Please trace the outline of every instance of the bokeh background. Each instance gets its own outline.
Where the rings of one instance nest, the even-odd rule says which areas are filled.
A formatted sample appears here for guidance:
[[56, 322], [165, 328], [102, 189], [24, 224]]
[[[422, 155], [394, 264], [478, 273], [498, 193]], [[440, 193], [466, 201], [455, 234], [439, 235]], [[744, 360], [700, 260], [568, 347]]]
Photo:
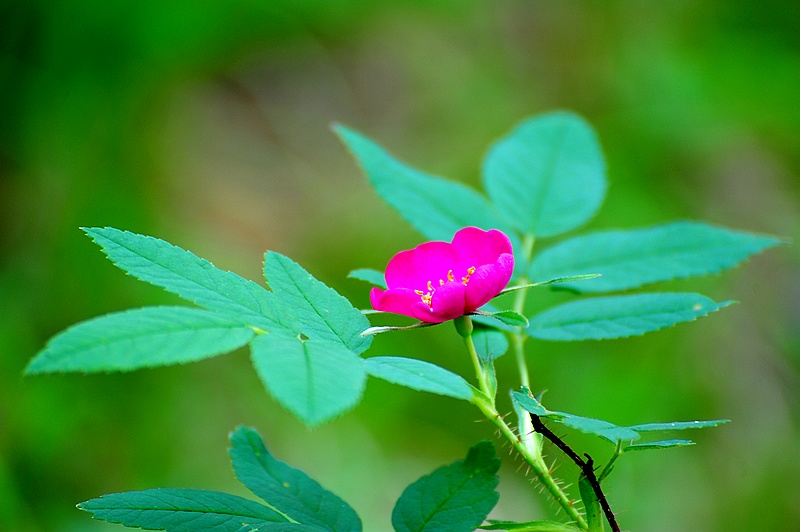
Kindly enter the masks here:
[[[616, 1], [397, 1], [223, 0], [156, 2], [10, 0], [0, 7], [0, 531], [116, 531], [74, 508], [76, 503], [105, 493], [154, 487], [196, 487], [246, 494], [233, 478], [226, 453], [228, 431], [243, 422], [257, 428], [275, 455], [304, 470], [357, 508], [368, 531], [388, 531], [392, 505], [408, 482], [463, 456], [470, 445], [494, 434], [468, 404], [370, 380], [363, 403], [339, 420], [309, 432], [263, 391], [244, 350], [200, 363], [119, 375], [21, 377], [24, 366], [49, 337], [75, 322], [112, 311], [178, 300], [117, 270], [77, 228], [109, 225], [160, 237], [256, 281], [264, 249], [278, 249], [363, 307], [368, 304], [366, 284], [345, 277], [353, 267], [381, 268], [396, 250], [416, 245], [422, 239], [375, 195], [328, 125], [337, 120], [360, 130], [406, 161], [426, 171], [480, 186], [480, 164], [487, 145], [529, 115], [564, 107], [582, 114], [596, 127], [608, 160], [610, 188], [605, 207], [587, 229], [636, 227], [686, 217], [795, 239], [800, 235], [800, 10], [795, 0]], [[699, 442], [696, 447], [624, 456], [607, 483], [611, 501], [624, 528], [637, 531], [800, 530], [800, 400], [800, 252], [796, 244], [769, 251], [730, 273], [656, 287], [697, 292], [742, 303], [695, 323], [627, 340], [580, 344], [529, 342], [534, 385], [554, 408], [624, 424], [725, 417], [733, 424], [686, 435]], [[469, 375], [469, 362], [450, 326], [378, 338], [369, 354], [412, 355]], [[553, 516], [555, 509], [531, 487], [513, 457], [505, 456], [496, 518], [521, 520]], [[567, 439], [601, 459], [610, 452], [600, 441], [567, 431]], [[502, 387], [516, 386], [511, 357], [498, 360]], [[537, 292], [530, 309], [551, 305], [567, 296]], [[578, 471], [564, 463], [557, 474], [573, 481]]]

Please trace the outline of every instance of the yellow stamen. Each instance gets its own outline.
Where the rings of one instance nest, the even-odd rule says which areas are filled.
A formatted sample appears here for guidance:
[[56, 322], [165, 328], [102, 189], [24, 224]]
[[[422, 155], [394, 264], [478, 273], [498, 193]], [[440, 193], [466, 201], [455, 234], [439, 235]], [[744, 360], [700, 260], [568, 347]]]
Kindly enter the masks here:
[[454, 276], [453, 275], [452, 270], [449, 270], [447, 274], [447, 278], [449, 282], [451, 282], [455, 280]]

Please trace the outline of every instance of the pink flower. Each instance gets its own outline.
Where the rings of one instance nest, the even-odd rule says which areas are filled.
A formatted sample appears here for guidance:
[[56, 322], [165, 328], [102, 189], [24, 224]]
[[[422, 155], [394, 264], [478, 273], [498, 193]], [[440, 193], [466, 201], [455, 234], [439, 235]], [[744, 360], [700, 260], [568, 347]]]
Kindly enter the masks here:
[[513, 273], [514, 261], [512, 246], [507, 236], [499, 230], [485, 231], [475, 227], [466, 227], [456, 233], [451, 243], [439, 241], [426, 242], [413, 249], [399, 252], [388, 263], [385, 274], [388, 289], [373, 288], [369, 296], [374, 309], [413, 317], [428, 323], [440, 323], [473, 312], [499, 294], [507, 285]]

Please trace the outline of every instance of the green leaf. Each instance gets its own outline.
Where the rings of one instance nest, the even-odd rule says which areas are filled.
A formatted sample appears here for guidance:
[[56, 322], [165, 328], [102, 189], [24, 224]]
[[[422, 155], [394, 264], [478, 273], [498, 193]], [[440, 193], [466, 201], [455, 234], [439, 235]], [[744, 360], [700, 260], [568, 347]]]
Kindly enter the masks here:
[[387, 381], [419, 391], [423, 391], [470, 401], [473, 395], [472, 389], [466, 381], [458, 375], [433, 364], [419, 360], [400, 357], [371, 357], [364, 361], [366, 372], [370, 375]]
[[353, 270], [348, 274], [348, 278], [351, 278], [367, 282], [384, 289], [387, 289], [384, 272], [373, 269], [365, 268]]
[[499, 480], [496, 474], [501, 464], [491, 443], [484, 440], [472, 447], [465, 459], [440, 468], [428, 475], [421, 478], [406, 488], [397, 502], [392, 514], [392, 523], [396, 532], [471, 532], [480, 525], [498, 501], [499, 495], [495, 490]]
[[230, 436], [232, 447], [230, 451], [233, 468], [237, 477], [247, 488], [285, 516], [296, 522], [317, 526], [321, 530], [336, 532], [356, 532], [362, 530], [362, 522], [353, 509], [337, 496], [326, 490], [303, 472], [273, 457], [268, 451], [258, 433], [253, 429], [246, 427], [238, 427]]
[[335, 125], [334, 130], [358, 161], [377, 193], [419, 232], [430, 239], [450, 241], [457, 230], [467, 226], [476, 226], [487, 230], [495, 228], [504, 231], [509, 237], [515, 250], [522, 249], [518, 238], [489, 201], [476, 191], [460, 183], [427, 174], [408, 166], [396, 159], [376, 143], [356, 132], [341, 125]]
[[480, 325], [476, 325], [472, 335], [473, 341], [479, 356], [482, 360], [495, 360], [507, 352], [509, 348], [509, 344], [505, 334], [494, 329]]
[[662, 449], [685, 446], [695, 445], [695, 443], [690, 440], [678, 439], [674, 439], [670, 440], [666, 440], [633, 444], [622, 447], [622, 451], [626, 452], [629, 451], [652, 450]]
[[269, 252], [265, 255], [264, 274], [271, 288], [284, 303], [293, 309], [300, 323], [302, 332], [311, 339], [326, 340], [341, 343], [356, 354], [363, 353], [371, 344], [372, 338], [360, 334], [369, 327], [369, 321], [360, 311], [352, 306], [348, 300], [315, 278], [294, 261], [276, 252]]
[[519, 290], [547, 286], [555, 284], [569, 283], [579, 281], [594, 279], [601, 276], [601, 274], [583, 274], [579, 275], [573, 275], [555, 278], [544, 281], [508, 287], [502, 290], [499, 295], [500, 295]]
[[688, 293], [648, 293], [577, 300], [547, 310], [531, 318], [526, 332], [537, 339], [564, 341], [611, 339], [635, 336], [668, 327], [679, 323], [691, 321], [727, 306], [733, 302], [716, 303], [703, 295]]
[[593, 217], [603, 202], [606, 188], [605, 165], [597, 138], [590, 125], [580, 117], [566, 112], [553, 112], [528, 119], [515, 128], [511, 133], [494, 144], [488, 152], [483, 168], [485, 188], [494, 203], [520, 231], [539, 237], [554, 236], [576, 228]]
[[79, 504], [77, 508], [93, 513], [93, 518], [132, 527], [171, 532], [193, 532], [200, 530], [219, 532], [240, 532], [256, 530], [272, 530], [267, 528], [257, 528], [270, 523], [278, 523], [286, 520], [280, 514], [258, 503], [236, 496], [218, 492], [193, 489], [169, 489], [162, 488], [105, 495]]
[[717, 420], [694, 421], [682, 422], [673, 422], [653, 423], [641, 424], [628, 427], [639, 432], [668, 431], [705, 428], [718, 426], [730, 422], [730, 420], [724, 419], [719, 419]]
[[276, 400], [307, 425], [315, 426], [334, 418], [355, 406], [361, 398], [366, 378], [362, 360], [342, 344], [323, 340], [302, 341], [298, 338], [284, 333], [271, 333], [257, 336], [251, 344], [253, 365], [267, 389]]
[[475, 315], [483, 316], [497, 319], [498, 320], [506, 325], [513, 327], [520, 327], [524, 328], [528, 326], [529, 322], [527, 318], [518, 312], [511, 310], [500, 310], [495, 312], [476, 311]]
[[245, 345], [255, 336], [255, 332], [240, 321], [205, 310], [181, 307], [164, 307], [142, 308], [110, 314], [82, 322], [69, 328], [52, 338], [28, 365], [26, 374], [80, 371], [84, 372], [125, 371], [156, 366], [192, 362], [229, 352]]
[[600, 503], [589, 480], [582, 474], [579, 479], [579, 491], [584, 505], [589, 532], [604, 532], [604, 514]]
[[535, 280], [542, 280], [559, 275], [591, 271], [601, 273], [603, 277], [584, 283], [568, 283], [563, 286], [576, 291], [597, 293], [635, 288], [651, 283], [720, 272], [767, 248], [782, 243], [779, 239], [716, 227], [699, 222], [677, 222], [649, 228], [633, 230], [604, 231], [570, 239], [545, 250], [536, 257], [530, 266], [529, 277]]
[[134, 277], [157, 286], [208, 309], [238, 319], [241, 323], [269, 330], [281, 328], [298, 333], [292, 313], [266, 289], [233, 273], [217, 269], [209, 262], [165, 241], [108, 227], [104, 228], [84, 228], [85, 232], [97, 243], [113, 263]]
[[513, 532], [578, 532], [582, 530], [572, 525], [546, 520], [540, 520], [525, 522], [520, 522], [493, 520], [488, 520], [490, 524], [480, 526], [479, 529], [484, 530], [499, 530]]
[[560, 419], [563, 415], [552, 412], [545, 408], [538, 400], [531, 396], [529, 390], [523, 386], [522, 392], [511, 391], [511, 395], [514, 403], [519, 406], [524, 410], [539, 417], [544, 417], [554, 419]]

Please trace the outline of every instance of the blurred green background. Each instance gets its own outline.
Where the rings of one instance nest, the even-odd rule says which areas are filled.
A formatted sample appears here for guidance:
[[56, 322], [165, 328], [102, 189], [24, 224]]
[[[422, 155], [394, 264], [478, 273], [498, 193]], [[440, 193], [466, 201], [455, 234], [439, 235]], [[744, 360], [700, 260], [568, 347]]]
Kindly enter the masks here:
[[[363, 404], [340, 419], [310, 432], [268, 398], [243, 351], [197, 364], [117, 375], [21, 377], [24, 366], [49, 337], [79, 320], [134, 306], [178, 302], [173, 296], [123, 275], [77, 228], [108, 225], [161, 237], [248, 278], [258, 280], [263, 250], [274, 249], [290, 256], [362, 307], [368, 305], [367, 285], [345, 277], [353, 267], [382, 268], [395, 251], [415, 245], [422, 239], [377, 197], [328, 126], [338, 120], [362, 131], [414, 166], [479, 187], [479, 166], [487, 145], [524, 117], [557, 108], [574, 109], [595, 125], [608, 158], [610, 186], [607, 203], [589, 228], [633, 227], [686, 218], [800, 239], [800, 9], [796, 0], [624, 2], [464, 1], [339, 1], [239, 0], [107, 2], [27, 0], [0, 4], [0, 531], [116, 530], [75, 509], [76, 503], [105, 493], [154, 487], [197, 487], [246, 494], [234, 479], [226, 459], [227, 433], [241, 422], [257, 427], [276, 456], [301, 468], [356, 507], [369, 531], [387, 531], [392, 505], [408, 482], [464, 455], [469, 445], [494, 434], [470, 405], [370, 380]], [[628, 340], [575, 344], [529, 342], [534, 388], [547, 390], [551, 407], [622, 424], [725, 417], [733, 424], [686, 435], [699, 442], [696, 447], [624, 456], [608, 482], [608, 492], [623, 528], [638, 531], [800, 530], [800, 252], [797, 245], [771, 250], [731, 273], [656, 287], [703, 292], [716, 300], [735, 299], [742, 303], [698, 322]], [[469, 375], [469, 363], [451, 326], [378, 337], [370, 353], [415, 356]], [[500, 503], [492, 517], [520, 520], [554, 515], [504, 448]], [[599, 441], [568, 431], [567, 439], [603, 460], [609, 450]], [[502, 388], [517, 386], [510, 356], [498, 362]], [[530, 309], [552, 305], [564, 295], [536, 293]], [[556, 473], [573, 482], [578, 471], [564, 463]]]

